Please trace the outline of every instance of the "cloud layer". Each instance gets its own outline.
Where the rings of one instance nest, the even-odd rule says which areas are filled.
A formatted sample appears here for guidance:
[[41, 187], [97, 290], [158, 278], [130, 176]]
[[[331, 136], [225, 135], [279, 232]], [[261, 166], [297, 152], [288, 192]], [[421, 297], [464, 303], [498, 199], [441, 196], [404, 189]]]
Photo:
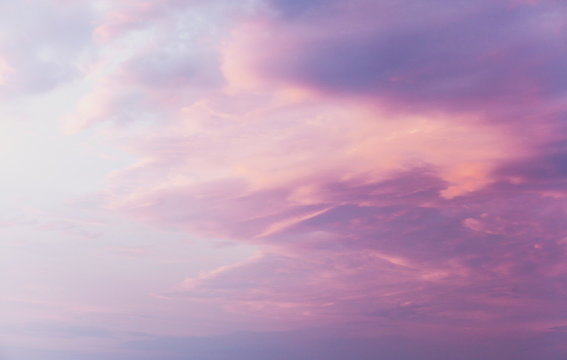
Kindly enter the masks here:
[[[189, 1], [162, 0], [122, 1], [84, 6], [75, 3], [36, 1], [20, 31], [7, 21], [12, 37], [0, 37], [0, 97], [28, 97], [62, 88], [79, 89], [77, 99], [58, 120], [70, 137], [91, 135], [137, 159], [130, 165], [106, 174], [105, 186], [72, 205], [84, 211], [128, 218], [137, 223], [226, 246], [252, 247], [258, 251], [248, 259], [170, 278], [139, 308], [156, 310], [163, 317], [147, 339], [126, 342], [133, 334], [120, 339], [117, 352], [146, 352], [175, 359], [202, 352], [212, 359], [224, 359], [235, 351], [240, 358], [260, 359], [283, 348], [273, 333], [282, 330], [302, 350], [289, 356], [300, 359], [312, 352], [326, 358], [434, 358], [472, 355], [484, 347], [487, 360], [505, 357], [559, 359], [567, 353], [562, 341], [567, 320], [567, 140], [566, 7], [560, 0], [516, 1], [319, 0]], [[115, 333], [83, 322], [54, 328], [53, 332], [64, 331]], [[194, 337], [233, 331], [252, 331], [213, 340], [224, 344], [217, 354], [208, 348], [212, 338]], [[174, 320], [194, 317], [203, 308], [197, 319], [207, 324], [206, 334]], [[317, 329], [315, 339], [307, 343], [300, 338], [307, 329]], [[41, 230], [58, 230], [67, 224], [46, 223]], [[118, 333], [135, 329], [134, 323], [120, 325]], [[344, 340], [344, 349], [328, 350], [339, 339]]]

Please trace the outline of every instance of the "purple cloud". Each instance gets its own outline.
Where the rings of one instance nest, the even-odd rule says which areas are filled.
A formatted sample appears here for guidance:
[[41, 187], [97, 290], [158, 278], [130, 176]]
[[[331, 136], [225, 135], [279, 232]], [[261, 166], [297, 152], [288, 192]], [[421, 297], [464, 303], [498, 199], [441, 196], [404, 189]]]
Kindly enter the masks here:
[[[93, 136], [107, 142], [112, 157], [126, 152], [130, 159], [106, 174], [104, 186], [90, 184], [94, 194], [79, 196], [90, 200], [75, 205], [76, 216], [44, 216], [25, 226], [14, 217], [3, 216], [12, 252], [23, 261], [11, 260], [10, 295], [0, 300], [18, 309], [1, 332], [30, 347], [10, 346], [8, 358], [37, 359], [48, 336], [73, 340], [71, 344], [42, 351], [45, 357], [163, 358], [246, 359], [284, 358], [375, 359], [500, 358], [557, 360], [565, 357], [567, 221], [567, 136], [565, 130], [565, 7], [560, 1], [369, 1], [271, 0], [231, 3], [224, 1], [127, 1], [60, 7], [64, 2], [34, 2], [20, 26], [6, 15], [0, 15], [10, 36], [0, 37], [0, 80], [3, 96], [30, 97], [56, 88], [70, 99], [80, 99], [46, 115], [45, 121], [66, 121], [77, 143]], [[191, 242], [233, 244], [218, 259]], [[61, 165], [60, 187], [77, 182], [76, 169]], [[29, 331], [12, 334], [25, 314]], [[13, 158], [13, 164], [43, 163], [41, 155], [33, 160]], [[9, 2], [10, 13], [25, 6]], [[51, 98], [40, 98], [43, 110]], [[251, 252], [236, 256], [240, 248]]]
[[[2, 5], [1, 13], [3, 37], [0, 41], [0, 55], [2, 66], [0, 66], [0, 77], [1, 81], [0, 93], [1, 97], [9, 97], [20, 94], [31, 94], [45, 92], [79, 77], [84, 68], [89, 62], [92, 55], [91, 38], [93, 12], [90, 6], [71, 2], [63, 6], [55, 1], [25, 1], [23, 2], [7, 2]], [[1, 67], [6, 67], [8, 71], [2, 72]]]
[[[511, 107], [519, 102], [532, 104], [561, 95], [566, 87], [563, 65], [566, 61], [563, 41], [557, 36], [565, 27], [564, 6], [552, 1], [531, 5], [517, 5], [504, 1], [474, 3], [437, 1], [424, 4], [418, 1], [378, 2], [362, 1], [351, 7], [345, 2], [333, 2], [333, 16], [290, 21], [276, 21], [267, 31], [282, 31], [290, 34], [285, 40], [293, 45], [293, 51], [278, 50], [278, 45], [263, 44], [273, 51], [273, 55], [259, 65], [264, 74], [336, 94], [370, 97], [381, 103], [392, 103], [408, 107], [483, 111], [479, 106], [493, 111]], [[282, 9], [294, 9], [300, 5], [290, 1], [279, 4]], [[378, 17], [371, 23], [366, 16], [371, 13]], [[294, 32], [291, 28], [298, 25], [303, 27], [302, 32]], [[337, 29], [322, 32], [319, 27]]]

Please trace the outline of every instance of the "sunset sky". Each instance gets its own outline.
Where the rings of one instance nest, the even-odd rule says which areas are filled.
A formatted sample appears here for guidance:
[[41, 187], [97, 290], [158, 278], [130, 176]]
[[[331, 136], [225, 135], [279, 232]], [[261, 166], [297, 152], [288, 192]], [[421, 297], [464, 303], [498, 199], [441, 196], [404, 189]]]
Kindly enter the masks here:
[[567, 360], [567, 1], [558, 0], [5, 0], [0, 1], [0, 287], [0, 360]]

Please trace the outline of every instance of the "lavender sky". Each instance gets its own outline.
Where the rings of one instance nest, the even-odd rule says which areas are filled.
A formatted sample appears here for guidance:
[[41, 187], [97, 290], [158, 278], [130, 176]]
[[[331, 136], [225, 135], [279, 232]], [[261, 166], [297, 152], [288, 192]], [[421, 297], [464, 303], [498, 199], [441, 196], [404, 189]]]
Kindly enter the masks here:
[[567, 1], [558, 0], [6, 0], [0, 2], [0, 161], [2, 192], [0, 211], [0, 360], [477, 360], [563, 360], [567, 358]]

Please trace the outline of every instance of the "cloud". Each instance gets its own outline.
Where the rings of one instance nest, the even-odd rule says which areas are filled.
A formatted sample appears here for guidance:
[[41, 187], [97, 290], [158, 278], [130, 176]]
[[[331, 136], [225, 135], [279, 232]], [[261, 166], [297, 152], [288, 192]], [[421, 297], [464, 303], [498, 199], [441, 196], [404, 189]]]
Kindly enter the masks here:
[[210, 24], [215, 22], [229, 28], [232, 19], [229, 15], [231, 7], [212, 3], [208, 4], [167, 1], [126, 2], [116, 3], [105, 12], [93, 34], [97, 40], [104, 33], [104, 41], [98, 44], [98, 55], [85, 74], [85, 79], [90, 85], [90, 89], [65, 117], [64, 122], [69, 132], [75, 132], [101, 122], [112, 122], [120, 124], [157, 121], [165, 122], [174, 117], [179, 109], [198, 100], [202, 96], [225, 84], [219, 68], [218, 45], [225, 33]]
[[[278, 0], [231, 7], [220, 1], [214, 5], [147, 2], [127, 13], [130, 5], [110, 9], [98, 31], [103, 43], [111, 49], [127, 38], [134, 44], [115, 62], [106, 58], [93, 89], [69, 118], [84, 127], [107, 121], [106, 135], [139, 158], [138, 163], [109, 175], [106, 191], [99, 195], [108, 210], [165, 228], [176, 228], [195, 236], [252, 244], [261, 248], [261, 254], [238, 265], [190, 276], [158, 297], [167, 301], [212, 302], [227, 312], [264, 322], [268, 328], [357, 324], [357, 330], [382, 336], [393, 331], [444, 334], [449, 332], [505, 334], [515, 329], [528, 329], [551, 341], [557, 354], [563, 351], [547, 330], [566, 319], [561, 314], [565, 309], [565, 171], [564, 96], [563, 7], [559, 2], [465, 1], [359, 1], [303, 2]], [[180, 339], [163, 338], [164, 343], [184, 349]], [[513, 346], [490, 354], [514, 353]], [[533, 352], [543, 351], [534, 339]], [[213, 20], [199, 22], [199, 15]]]
[[90, 23], [94, 14], [90, 6], [76, 2], [69, 2], [64, 6], [57, 2], [44, 0], [28, 0], [20, 2], [6, 2], [2, 4], [1, 27], [3, 35], [0, 41], [0, 52], [2, 60], [0, 64], [0, 96], [5, 97], [46, 92], [62, 84], [67, 83], [77, 78], [89, 60], [92, 50], [90, 36], [92, 27]]
[[[542, 99], [560, 96], [567, 86], [562, 76], [565, 57], [561, 40], [557, 35], [565, 27], [563, 6], [555, 2], [544, 2], [530, 6], [511, 6], [509, 2], [497, 1], [475, 3], [438, 1], [431, 2], [424, 6], [420, 1], [385, 2], [360, 1], [354, 7], [340, 1], [333, 2], [329, 15], [295, 20], [277, 20], [246, 25], [235, 34], [246, 47], [241, 49], [250, 66], [249, 70], [264, 78], [297, 84], [340, 96], [361, 96], [395, 108], [402, 106], [412, 109], [442, 109], [479, 111], [479, 106], [492, 112], [508, 110], [520, 100], [525, 105], [541, 104]], [[300, 6], [294, 1], [282, 1], [278, 8], [290, 10]], [[371, 22], [368, 13], [378, 17]]]
[[[388, 192], [366, 200], [366, 205], [337, 205], [328, 210], [300, 220], [281, 231], [269, 234], [255, 241], [264, 244], [265, 255], [238, 266], [212, 273], [204, 277], [190, 280], [168, 296], [192, 299], [205, 298], [225, 303], [229, 309], [292, 324], [342, 322], [364, 319], [368, 332], [385, 325], [401, 326], [400, 321], [445, 329], [485, 328], [489, 323], [494, 330], [522, 326], [533, 321], [557, 321], [557, 310], [564, 308], [563, 295], [567, 270], [563, 264], [564, 242], [558, 235], [566, 232], [561, 210], [562, 202], [549, 198], [532, 199], [529, 195], [492, 198], [496, 193], [471, 195], [465, 200], [442, 200], [434, 186], [418, 193], [406, 188]], [[521, 210], [509, 211], [509, 205]]]

